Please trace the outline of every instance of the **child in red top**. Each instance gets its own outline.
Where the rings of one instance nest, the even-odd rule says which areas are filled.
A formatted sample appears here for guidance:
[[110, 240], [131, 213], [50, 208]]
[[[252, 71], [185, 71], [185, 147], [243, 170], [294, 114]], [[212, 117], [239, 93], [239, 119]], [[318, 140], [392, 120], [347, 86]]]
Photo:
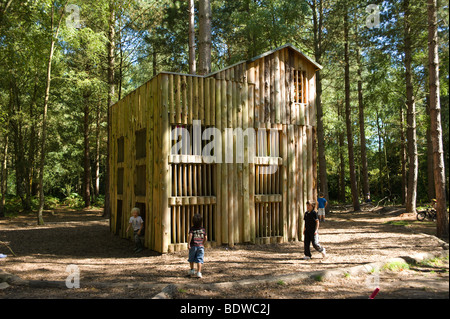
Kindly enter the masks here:
[[202, 216], [199, 214], [195, 214], [193, 218], [193, 227], [190, 228], [189, 233], [188, 245], [189, 253], [189, 257], [188, 261], [190, 264], [190, 268], [189, 275], [195, 275], [194, 267], [194, 263], [197, 263], [197, 270], [196, 277], [201, 278], [202, 276], [201, 269], [204, 262], [204, 244], [207, 240], [207, 236], [205, 228], [202, 227]]

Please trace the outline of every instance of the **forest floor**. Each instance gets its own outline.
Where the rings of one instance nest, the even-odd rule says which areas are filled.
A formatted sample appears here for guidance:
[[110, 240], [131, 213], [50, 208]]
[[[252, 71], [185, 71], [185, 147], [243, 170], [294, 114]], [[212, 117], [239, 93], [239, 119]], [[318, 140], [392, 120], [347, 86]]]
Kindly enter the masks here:
[[[352, 213], [345, 209], [328, 214], [325, 222], [320, 225], [320, 242], [328, 250], [325, 258], [313, 250], [313, 259], [303, 262], [303, 242], [294, 242], [265, 245], [237, 245], [233, 247], [206, 248], [202, 279], [188, 277], [187, 251], [162, 254], [146, 249], [137, 254], [133, 252], [134, 244], [131, 240], [112, 235], [109, 230], [109, 220], [102, 218], [99, 210], [73, 210], [63, 207], [44, 214], [45, 225], [37, 227], [34, 215], [20, 215], [16, 217], [0, 219], [0, 242], [7, 243], [15, 255], [4, 245], [0, 245], [0, 252], [8, 256], [0, 259], [0, 299], [39, 298], [152, 298], [170, 284], [176, 284], [169, 297], [180, 299], [205, 298], [332, 299], [367, 299], [377, 285], [381, 290], [376, 298], [394, 299], [415, 298], [449, 299], [449, 277], [448, 244], [434, 237], [436, 225], [432, 222], [417, 222], [414, 215], [404, 214], [404, 207], [385, 207], [370, 211], [366, 205], [364, 212]], [[65, 285], [67, 277], [72, 274], [67, 265], [77, 265], [79, 272], [80, 288], [68, 289]], [[397, 261], [393, 261], [374, 271], [352, 272], [357, 267], [372, 263], [387, 262], [393, 258], [404, 258]], [[421, 253], [429, 253], [439, 257], [422, 263], [401, 262]], [[344, 270], [328, 277], [324, 272], [336, 269]], [[18, 276], [20, 280], [7, 281], [10, 275]]]

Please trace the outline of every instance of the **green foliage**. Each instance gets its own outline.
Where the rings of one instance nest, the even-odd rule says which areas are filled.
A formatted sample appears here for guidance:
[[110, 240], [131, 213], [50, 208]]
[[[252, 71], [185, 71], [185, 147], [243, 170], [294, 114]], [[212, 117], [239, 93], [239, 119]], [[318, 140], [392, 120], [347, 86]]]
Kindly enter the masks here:
[[82, 208], [84, 205], [84, 201], [82, 197], [77, 193], [71, 193], [70, 195], [66, 197], [63, 201], [63, 204], [68, 206], [71, 208]]

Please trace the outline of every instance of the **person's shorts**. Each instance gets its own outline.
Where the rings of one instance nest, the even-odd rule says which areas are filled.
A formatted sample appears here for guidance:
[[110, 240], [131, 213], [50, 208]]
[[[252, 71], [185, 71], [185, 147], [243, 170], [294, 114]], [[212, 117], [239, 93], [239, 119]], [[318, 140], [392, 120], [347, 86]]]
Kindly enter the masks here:
[[188, 262], [199, 263], [203, 264], [204, 262], [204, 247], [203, 247], [194, 246], [189, 249], [189, 255]]
[[318, 208], [318, 215], [321, 216], [325, 216], [325, 208]]

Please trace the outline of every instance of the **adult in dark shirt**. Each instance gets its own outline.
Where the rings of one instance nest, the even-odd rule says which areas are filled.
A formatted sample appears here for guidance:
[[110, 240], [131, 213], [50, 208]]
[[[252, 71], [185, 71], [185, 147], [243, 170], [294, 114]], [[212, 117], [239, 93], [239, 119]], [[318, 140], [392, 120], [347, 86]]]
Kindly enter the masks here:
[[326, 249], [319, 244], [319, 237], [318, 233], [319, 225], [320, 224], [317, 212], [315, 210], [315, 201], [307, 201], [306, 206], [307, 204], [307, 210], [304, 217], [305, 224], [304, 231], [304, 252], [305, 256], [302, 258], [305, 260], [311, 259], [311, 254], [310, 247], [311, 243], [316, 250], [321, 253], [324, 258], [326, 255]]

